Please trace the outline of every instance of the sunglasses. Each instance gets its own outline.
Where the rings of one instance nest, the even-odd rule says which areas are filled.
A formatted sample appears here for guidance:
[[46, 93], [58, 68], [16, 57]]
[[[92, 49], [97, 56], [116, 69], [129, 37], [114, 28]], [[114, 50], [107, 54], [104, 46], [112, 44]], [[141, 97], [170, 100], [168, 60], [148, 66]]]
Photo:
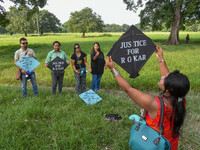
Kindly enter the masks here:
[[28, 42], [24, 42], [26, 43], [20, 43], [24, 45], [27, 44], [28, 44]]
[[74, 49], [79, 49], [81, 47], [77, 46], [79, 47], [75, 47]]

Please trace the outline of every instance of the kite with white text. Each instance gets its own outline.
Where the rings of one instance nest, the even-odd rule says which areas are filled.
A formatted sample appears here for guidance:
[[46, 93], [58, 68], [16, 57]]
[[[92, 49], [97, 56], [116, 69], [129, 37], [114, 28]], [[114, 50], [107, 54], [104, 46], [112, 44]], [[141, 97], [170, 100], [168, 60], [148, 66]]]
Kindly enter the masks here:
[[153, 41], [149, 38], [141, 31], [134, 26], [132, 25], [119, 39], [113, 46], [108, 53], [107, 56], [111, 56], [114, 62], [116, 63], [130, 74], [130, 78], [136, 78], [138, 75], [139, 77], [139, 72], [144, 65], [154, 52], [156, 48], [156, 45], [152, 42]]
[[38, 61], [34, 58], [29, 56], [30, 55], [25, 55], [25, 56], [18, 60], [15, 64], [21, 68], [26, 71], [26, 74], [28, 72], [29, 73], [35, 69], [39, 64], [40, 66], [40, 62]]
[[47, 67], [53, 71], [56, 75], [60, 75], [68, 65], [66, 62], [67, 61], [65, 61], [59, 57], [58, 56], [50, 62]]

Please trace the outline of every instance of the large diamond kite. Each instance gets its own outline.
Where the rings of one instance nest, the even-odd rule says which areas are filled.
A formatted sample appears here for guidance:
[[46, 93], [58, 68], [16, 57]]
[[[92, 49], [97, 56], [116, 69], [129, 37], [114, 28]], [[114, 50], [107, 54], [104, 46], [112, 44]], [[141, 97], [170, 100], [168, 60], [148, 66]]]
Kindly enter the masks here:
[[15, 64], [27, 72], [31, 72], [32, 71], [39, 65], [40, 65], [40, 62], [38, 61], [34, 58], [29, 56], [30, 55], [25, 55], [25, 56], [18, 60]]
[[147, 37], [147, 36], [134, 26], [132, 25], [119, 39], [113, 46], [110, 50], [107, 56], [112, 56], [113, 61], [116, 62], [116, 63], [130, 74], [130, 78], [135, 78], [140, 75], [139, 74], [138, 72], [140, 71], [143, 66], [147, 61], [156, 49], [156, 45], [153, 43], [151, 39]]

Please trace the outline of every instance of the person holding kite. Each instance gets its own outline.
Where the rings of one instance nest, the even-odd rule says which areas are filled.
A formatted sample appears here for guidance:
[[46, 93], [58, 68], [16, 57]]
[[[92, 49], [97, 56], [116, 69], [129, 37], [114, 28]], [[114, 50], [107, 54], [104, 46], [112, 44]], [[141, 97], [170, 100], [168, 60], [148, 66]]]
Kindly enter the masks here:
[[77, 42], [75, 45], [74, 43], [74, 52], [71, 57], [71, 61], [74, 72], [75, 79], [76, 83], [75, 88], [75, 94], [79, 94], [85, 92], [86, 90], [86, 65], [90, 73], [92, 71], [88, 64], [87, 59], [87, 55], [82, 51], [81, 50], [80, 46]]
[[[158, 84], [159, 87], [162, 91], [162, 97], [164, 101], [164, 124], [163, 122], [164, 128], [164, 132], [163, 136], [168, 139], [171, 145], [171, 150], [176, 150], [178, 146], [179, 137], [181, 128], [183, 124], [186, 111], [185, 107], [186, 105], [186, 101], [185, 97], [188, 92], [190, 88], [190, 82], [186, 75], [183, 74], [176, 70], [170, 73], [165, 62], [163, 55], [163, 51], [161, 47], [157, 46], [155, 52], [158, 59], [159, 63], [161, 78]], [[159, 132], [160, 122], [160, 102], [159, 97], [148, 94], [146, 94], [136, 89], [131, 87], [127, 81], [121, 76], [119, 72], [115, 67], [115, 65], [111, 57], [108, 57], [106, 63], [107, 67], [111, 70], [119, 85], [128, 95], [134, 102], [146, 111], [146, 123], [152, 128]]]
[[[28, 76], [31, 81], [33, 90], [35, 96], [38, 96], [38, 91], [36, 81], [36, 76], [34, 70], [30, 72], [26, 72], [22, 67], [17, 66], [21, 71], [21, 89], [23, 97], [24, 99], [27, 95], [27, 80], [28, 78], [26, 77], [28, 73], [29, 74]], [[23, 57], [28, 54], [28, 57], [34, 57], [32, 58], [36, 59], [36, 56], [33, 50], [29, 48], [28, 47], [28, 43], [26, 38], [21, 38], [20, 40], [20, 44], [21, 48], [15, 52], [14, 61], [16, 63]], [[28, 59], [27, 59], [25, 60], [30, 60]]]
[[91, 52], [91, 59], [92, 77], [91, 88], [94, 92], [95, 89], [97, 92], [100, 90], [100, 83], [102, 75], [104, 71], [105, 62], [104, 55], [100, 48], [100, 44], [97, 42], [93, 44], [93, 50]]
[[[64, 75], [64, 70], [66, 66], [69, 65], [70, 63], [66, 54], [64, 51], [60, 50], [60, 47], [61, 45], [59, 41], [54, 41], [53, 44], [53, 50], [49, 52], [46, 58], [45, 63], [45, 67], [49, 67], [51, 69], [52, 85], [52, 94], [55, 95], [56, 93], [57, 83], [58, 85], [58, 93], [61, 94], [62, 92], [63, 81]], [[54, 64], [56, 63], [56, 65], [53, 66], [55, 67], [50, 67], [51, 62], [52, 62], [54, 61]], [[66, 65], [65, 67], [64, 67], [60, 66], [63, 64], [66, 63]], [[54, 60], [58, 60], [59, 61], [56, 61]]]

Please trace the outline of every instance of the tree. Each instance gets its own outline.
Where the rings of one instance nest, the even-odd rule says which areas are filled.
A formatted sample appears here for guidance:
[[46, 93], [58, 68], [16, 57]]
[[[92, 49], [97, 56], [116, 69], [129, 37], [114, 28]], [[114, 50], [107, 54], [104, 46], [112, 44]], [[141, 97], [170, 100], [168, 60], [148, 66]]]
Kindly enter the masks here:
[[67, 22], [63, 23], [63, 24], [61, 28], [62, 32], [65, 33], [67, 32]]
[[85, 33], [90, 32], [94, 32], [99, 31], [97, 32], [102, 32], [103, 25], [104, 25], [103, 21], [102, 21], [100, 16], [93, 12], [91, 8], [85, 7], [87, 8], [85, 8], [78, 12], [78, 11], [73, 12], [70, 14], [70, 18], [68, 22], [67, 23], [67, 30], [73, 32], [78, 32], [82, 33], [82, 37], [85, 37]]
[[4, 34], [7, 33], [7, 29], [6, 31], [5, 27], [0, 26], [0, 34]]
[[[37, 17], [36, 16], [37, 21], [36, 19], [37, 23], [37, 29], [39, 34], [39, 25], [38, 18], [39, 8], [43, 8], [47, 3], [47, 0], [8, 0], [14, 3], [15, 5], [24, 6], [29, 6], [33, 8], [27, 13], [29, 13], [28, 16], [30, 18], [26, 18], [28, 19], [31, 18], [34, 13], [36, 13]], [[3, 8], [0, 4], [0, 25], [4, 26], [5, 28], [6, 24], [7, 26], [9, 22], [6, 18], [7, 13], [4, 8], [4, 6]], [[0, 2], [4, 3], [4, 0], [0, 0]]]
[[39, 12], [40, 31], [42, 35], [45, 32], [59, 32], [60, 30], [60, 28], [59, 28], [61, 25], [60, 21], [55, 15], [51, 13], [46, 10], [43, 10]]
[[[179, 44], [181, 43], [179, 39], [179, 32], [180, 28], [186, 28], [184, 27], [187, 23], [191, 22], [189, 23], [196, 22], [194, 21], [200, 19], [200, 1], [198, 0], [150, 0], [148, 1], [147, 1], [143, 10], [141, 10], [140, 15], [140, 24], [142, 28], [143, 28], [148, 25], [152, 27], [152, 30], [161, 30], [162, 28], [163, 23], [167, 29], [171, 28], [171, 30], [170, 35], [168, 39], [165, 43], [167, 45], [172, 45]], [[143, 7], [144, 4], [143, 4], [142, 0], [138, 0], [135, 4], [133, 0], [122, 0], [127, 4], [127, 8], [128, 10], [132, 10], [135, 12], [137, 11], [139, 7]]]
[[126, 24], [123, 24], [122, 27], [124, 33], [130, 26]]
[[43, 8], [47, 3], [47, 0], [28, 0], [28, 4], [32, 7], [33, 7], [31, 11], [32, 12], [28, 14], [31, 16], [32, 14], [36, 14], [36, 19], [37, 27], [38, 35], [40, 35], [39, 22], [39, 8]]
[[35, 28], [34, 28], [35, 23], [33, 19], [28, 17], [28, 13], [30, 10], [29, 8], [25, 6], [20, 6], [22, 7], [17, 8], [13, 6], [14, 7], [10, 7], [10, 11], [7, 16], [7, 20], [8, 19], [10, 23], [9, 24], [6, 28], [9, 32], [13, 33], [14, 32], [20, 33], [24, 33], [26, 37], [28, 32], [33, 32]]

